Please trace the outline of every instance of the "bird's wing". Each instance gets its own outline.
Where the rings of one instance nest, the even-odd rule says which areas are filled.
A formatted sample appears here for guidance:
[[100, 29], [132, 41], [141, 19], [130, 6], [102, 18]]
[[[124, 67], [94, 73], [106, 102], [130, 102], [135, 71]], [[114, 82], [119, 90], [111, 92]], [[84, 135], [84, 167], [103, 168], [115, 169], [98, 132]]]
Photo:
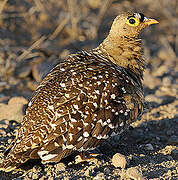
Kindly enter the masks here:
[[[141, 104], [141, 100], [138, 100], [137, 94], [137, 90], [132, 90], [125, 88], [133, 86], [131, 81], [122, 71], [112, 67], [112, 64], [93, 60], [94, 59], [87, 59], [87, 61], [68, 61], [57, 66], [46, 76], [36, 91], [30, 102], [23, 120], [22, 125], [15, 140], [15, 144], [9, 154], [9, 158], [18, 159], [19, 162], [23, 162], [30, 158], [36, 158], [40, 157], [44, 163], [51, 162], [56, 162], [65, 157], [73, 151], [76, 150], [82, 151], [89, 150], [97, 146], [102, 141], [108, 138], [112, 133], [122, 129], [127, 124], [127, 120], [132, 121], [137, 117], [140, 108], [138, 104]], [[129, 95], [131, 90], [134, 96]]]

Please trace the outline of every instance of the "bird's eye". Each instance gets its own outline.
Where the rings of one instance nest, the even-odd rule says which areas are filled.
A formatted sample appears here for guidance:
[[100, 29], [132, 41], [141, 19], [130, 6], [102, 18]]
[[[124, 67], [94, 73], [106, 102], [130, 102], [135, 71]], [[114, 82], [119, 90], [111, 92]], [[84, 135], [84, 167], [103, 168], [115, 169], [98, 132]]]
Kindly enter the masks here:
[[129, 23], [131, 24], [135, 24], [136, 20], [135, 22], [135, 19], [131, 18], [130, 20], [129, 18]]
[[131, 26], [138, 26], [140, 22], [139, 20], [133, 17], [131, 17], [127, 20], [126, 24], [130, 25]]

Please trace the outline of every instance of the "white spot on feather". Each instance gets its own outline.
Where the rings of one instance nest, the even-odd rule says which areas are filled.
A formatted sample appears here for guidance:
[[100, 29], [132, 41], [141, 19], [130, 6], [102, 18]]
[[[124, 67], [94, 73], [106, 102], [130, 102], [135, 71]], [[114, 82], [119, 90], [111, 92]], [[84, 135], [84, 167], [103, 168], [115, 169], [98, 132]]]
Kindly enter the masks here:
[[93, 70], [93, 68], [88, 68], [88, 70]]
[[89, 134], [86, 130], [83, 134], [84, 137], [88, 137], [89, 135]]
[[71, 142], [73, 139], [73, 134], [71, 133], [69, 133], [69, 138]]
[[108, 126], [112, 129], [114, 129], [115, 128], [113, 124], [109, 124]]
[[65, 69], [63, 68], [59, 69], [62, 71], [65, 71]]
[[108, 103], [108, 100], [106, 99], [103, 101], [106, 103]]
[[86, 142], [88, 139], [89, 138], [84, 138], [84, 142]]
[[72, 128], [74, 128], [73, 124], [69, 122], [69, 126]]
[[66, 87], [65, 84], [66, 83], [61, 83], [61, 85], [60, 83], [61, 87]]
[[62, 149], [65, 150], [66, 148], [65, 144], [62, 144]]
[[100, 95], [100, 91], [99, 90], [95, 90], [96, 94]]
[[82, 136], [80, 136], [77, 141], [81, 141], [82, 140]]
[[94, 103], [93, 104], [96, 109], [98, 106], [96, 102]]
[[120, 123], [121, 128], [124, 124], [123, 121], [122, 123]]
[[77, 127], [78, 130], [80, 131], [82, 128], [81, 127]]
[[123, 113], [123, 110], [120, 110], [120, 113]]
[[99, 81], [97, 81], [97, 84], [100, 85], [102, 83]]
[[106, 135], [102, 136], [102, 139], [108, 139], [109, 136], [105, 134]]
[[83, 122], [84, 127], [85, 126], [88, 126], [90, 124], [86, 122]]
[[126, 91], [124, 87], [122, 87], [123, 93], [126, 93]]
[[71, 96], [69, 94], [65, 94], [65, 97], [69, 98]]
[[56, 142], [54, 142], [54, 145], [57, 147], [59, 147], [59, 144]]
[[115, 99], [116, 97], [115, 93], [114, 95], [113, 93], [111, 96], [112, 99]]
[[41, 157], [42, 160], [45, 161], [49, 160], [57, 156], [59, 154], [51, 154]]
[[104, 125], [102, 119], [101, 119], [97, 122], [101, 124], [102, 127]]
[[61, 133], [65, 132], [64, 131], [62, 127], [60, 126]]
[[75, 147], [71, 144], [70, 145], [66, 145], [66, 147], [67, 149], [71, 149]]
[[56, 126], [58, 125], [54, 124], [50, 123], [50, 124], [52, 128], [52, 129], [56, 129]]
[[120, 113], [116, 112], [115, 115], [118, 115]]
[[75, 109], [78, 109], [79, 108], [78, 105], [73, 105]]
[[103, 136], [99, 135], [95, 138], [100, 139], [102, 139], [102, 137]]
[[71, 118], [71, 122], [77, 122], [77, 120], [73, 118]]
[[45, 151], [40, 151], [36, 153], [41, 157], [44, 155], [49, 153], [49, 151], [43, 150]]

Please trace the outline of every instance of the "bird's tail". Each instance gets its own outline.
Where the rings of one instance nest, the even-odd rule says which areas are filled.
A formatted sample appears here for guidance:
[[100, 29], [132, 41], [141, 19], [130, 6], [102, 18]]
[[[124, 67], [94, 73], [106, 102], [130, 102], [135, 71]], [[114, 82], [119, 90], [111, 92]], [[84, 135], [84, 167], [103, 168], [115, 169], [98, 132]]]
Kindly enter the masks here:
[[1, 171], [9, 172], [13, 170], [17, 167], [18, 163], [17, 165], [16, 159], [11, 156], [12, 157], [7, 156], [2, 162], [1, 164], [0, 162], [0, 171]]
[[16, 151], [16, 148], [12, 148], [9, 153], [6, 157], [2, 162], [1, 164], [0, 162], [0, 171], [10, 172], [11, 171], [15, 169], [17, 169], [24, 163], [30, 159], [38, 159], [40, 158], [38, 154], [37, 153], [40, 148], [40, 147], [32, 149], [27, 149], [29, 150], [18, 152], [20, 151]]

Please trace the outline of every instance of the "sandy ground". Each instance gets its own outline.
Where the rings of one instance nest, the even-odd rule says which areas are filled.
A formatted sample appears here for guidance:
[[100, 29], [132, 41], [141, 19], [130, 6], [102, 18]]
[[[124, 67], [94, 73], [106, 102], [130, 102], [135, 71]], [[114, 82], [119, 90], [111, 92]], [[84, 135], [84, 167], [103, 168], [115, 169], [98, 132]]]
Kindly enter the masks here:
[[148, 63], [148, 68], [145, 72], [144, 80], [145, 94], [145, 108], [144, 113], [141, 119], [131, 125], [129, 129], [120, 136], [112, 138], [97, 149], [102, 154], [97, 161], [88, 163], [74, 164], [74, 157], [71, 156], [57, 164], [52, 164], [43, 166], [40, 161], [28, 162], [25, 169], [21, 171], [10, 173], [0, 172], [0, 179], [66, 179], [150, 179], [154, 180], [163, 179], [167, 179], [174, 180], [178, 178], [178, 149], [175, 148], [178, 144], [178, 121], [177, 80], [178, 60], [177, 56], [178, 52], [178, 25], [176, 18], [178, 4], [176, 0], [146, 0], [142, 1], [138, 0], [129, 1], [125, 0], [65, 0], [61, 1], [55, 0], [34, 1], [30, 0], [13, 1], [1, 0], [0, 3], [0, 162], [4, 156], [4, 151], [13, 140], [15, 131], [18, 127], [22, 119], [27, 104], [32, 94], [45, 74], [56, 64], [62, 61], [68, 54], [83, 49], [87, 50], [97, 46], [106, 36], [113, 19], [119, 13], [127, 11], [141, 12], [148, 16], [156, 19], [161, 23], [145, 30], [142, 34], [145, 50], [145, 57]]

